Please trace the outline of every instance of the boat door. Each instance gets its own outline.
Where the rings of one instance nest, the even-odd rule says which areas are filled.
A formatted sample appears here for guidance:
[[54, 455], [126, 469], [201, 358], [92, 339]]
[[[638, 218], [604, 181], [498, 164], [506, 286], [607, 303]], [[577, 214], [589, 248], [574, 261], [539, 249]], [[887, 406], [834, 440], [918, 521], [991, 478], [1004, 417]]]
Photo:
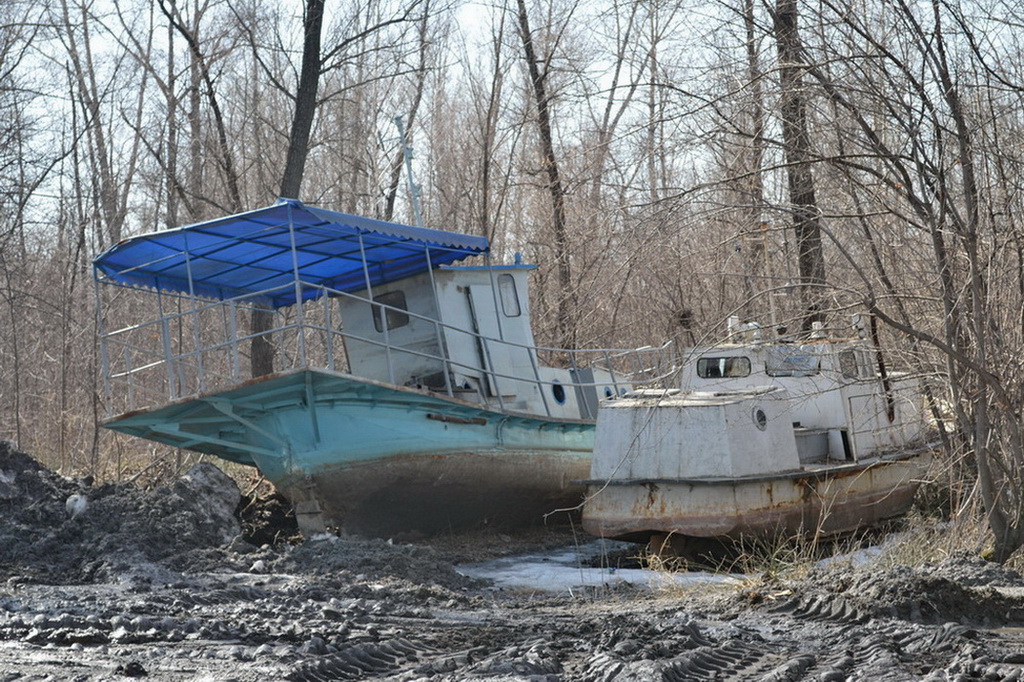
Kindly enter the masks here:
[[523, 382], [510, 378], [518, 376], [533, 377], [532, 350], [527, 346], [532, 339], [523, 339], [520, 330], [519, 311], [499, 303], [497, 293], [492, 286], [484, 285], [472, 285], [468, 287], [470, 307], [475, 330], [479, 335], [476, 345], [491, 395], [497, 395], [500, 390], [502, 397], [511, 397], [524, 390]]

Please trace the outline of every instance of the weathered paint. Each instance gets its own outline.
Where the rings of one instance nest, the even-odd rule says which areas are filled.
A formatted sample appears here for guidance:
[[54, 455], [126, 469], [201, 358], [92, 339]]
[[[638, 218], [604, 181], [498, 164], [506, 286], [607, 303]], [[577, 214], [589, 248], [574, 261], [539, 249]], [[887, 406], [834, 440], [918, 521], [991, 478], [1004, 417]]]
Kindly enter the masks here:
[[905, 513], [912, 503], [915, 492], [930, 462], [930, 454], [921, 453], [892, 459], [880, 458], [849, 465], [807, 469], [771, 477], [758, 477], [676, 480], [621, 480], [598, 485], [593, 480], [583, 512], [582, 526], [587, 532], [602, 537], [643, 540], [655, 533], [673, 533], [695, 537], [725, 537], [734, 539], [783, 533], [815, 532], [833, 534], [851, 531]]
[[776, 388], [738, 391], [725, 395], [710, 393], [662, 394], [651, 392], [605, 403], [599, 412], [592, 472], [593, 479], [645, 479], [656, 478], [736, 476], [798, 469], [799, 465], [787, 390]]
[[576, 482], [587, 475], [594, 434], [594, 422], [498, 412], [445, 396], [319, 370], [299, 370], [264, 377], [232, 390], [124, 415], [106, 423], [108, 428], [257, 466], [294, 503], [317, 500], [326, 522], [356, 533], [383, 535], [412, 532], [432, 533], [482, 522], [541, 521], [545, 513], [581, 503], [583, 486]]

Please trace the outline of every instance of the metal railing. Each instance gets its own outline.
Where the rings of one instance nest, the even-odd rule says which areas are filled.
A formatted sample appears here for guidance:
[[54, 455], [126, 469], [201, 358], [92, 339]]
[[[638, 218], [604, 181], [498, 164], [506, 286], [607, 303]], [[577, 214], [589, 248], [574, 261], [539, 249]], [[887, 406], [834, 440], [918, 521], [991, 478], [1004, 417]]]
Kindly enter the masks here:
[[[301, 305], [272, 312], [277, 323], [271, 329], [255, 333], [239, 332], [246, 325], [243, 317], [260, 308], [258, 301], [277, 290], [272, 289], [253, 295], [214, 300], [143, 290], [152, 300], [149, 308], [115, 303], [104, 305], [100, 318], [102, 359], [108, 410], [110, 416], [232, 389], [254, 378], [247, 353], [251, 339], [270, 334], [276, 351], [275, 372], [306, 368], [352, 374], [346, 344], [357, 343], [381, 349], [389, 376], [375, 378], [399, 385], [417, 385], [416, 378], [396, 375], [397, 359], [414, 357], [440, 367], [440, 384], [419, 387], [506, 410], [523, 408], [508, 404], [501, 386], [532, 385], [541, 401], [526, 411], [553, 416], [558, 412], [548, 399], [556, 383], [565, 391], [611, 384], [616, 394], [637, 384], [653, 383], [675, 371], [674, 347], [670, 344], [631, 349], [562, 349], [521, 345], [487, 336], [361, 296], [324, 287], [302, 285], [308, 297]], [[438, 353], [392, 344], [385, 324], [383, 338], [373, 338], [344, 330], [334, 300], [344, 296], [384, 310], [393, 310], [433, 326]], [[528, 355], [531, 366], [526, 376], [499, 371], [490, 359], [503, 347]], [[482, 351], [479, 358], [449, 356], [445, 341], [452, 333], [470, 336]], [[580, 381], [576, 378], [582, 369], [605, 372], [604, 381]], [[106, 331], [114, 318], [140, 319], [148, 315], [150, 319]], [[579, 418], [594, 419], [591, 408], [579, 404]], [[458, 384], [454, 377], [477, 377], [480, 381]], [[539, 365], [538, 354], [551, 358], [547, 365]]]

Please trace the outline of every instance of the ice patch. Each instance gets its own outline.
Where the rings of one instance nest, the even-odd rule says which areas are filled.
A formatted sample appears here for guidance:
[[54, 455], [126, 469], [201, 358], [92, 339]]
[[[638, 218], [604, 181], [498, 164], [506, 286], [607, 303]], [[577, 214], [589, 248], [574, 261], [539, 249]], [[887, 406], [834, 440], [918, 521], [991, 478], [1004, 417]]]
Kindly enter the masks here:
[[675, 573], [634, 568], [620, 568], [609, 565], [602, 558], [621, 554], [623, 549], [640, 547], [634, 544], [603, 540], [599, 540], [575, 547], [563, 548], [546, 552], [508, 557], [477, 563], [458, 565], [456, 571], [468, 577], [491, 580], [496, 587], [508, 589], [528, 589], [557, 593], [570, 593], [580, 588], [611, 588], [626, 585], [647, 589], [660, 589], [672, 586], [697, 587], [703, 584], [741, 584], [742, 576], [703, 572], [681, 572]]

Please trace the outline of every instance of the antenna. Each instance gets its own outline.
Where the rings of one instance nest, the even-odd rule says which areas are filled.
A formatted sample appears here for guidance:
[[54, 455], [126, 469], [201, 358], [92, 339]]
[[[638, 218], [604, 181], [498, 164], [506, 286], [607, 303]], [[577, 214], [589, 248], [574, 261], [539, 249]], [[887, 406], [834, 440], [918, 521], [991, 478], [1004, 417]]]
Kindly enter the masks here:
[[401, 144], [406, 168], [408, 190], [409, 192], [416, 226], [424, 227], [423, 222], [420, 201], [420, 186], [414, 182], [412, 168], [412, 161], [413, 155], [412, 148], [407, 142], [403, 118], [400, 114], [393, 119], [398, 131], [400, 144]]

